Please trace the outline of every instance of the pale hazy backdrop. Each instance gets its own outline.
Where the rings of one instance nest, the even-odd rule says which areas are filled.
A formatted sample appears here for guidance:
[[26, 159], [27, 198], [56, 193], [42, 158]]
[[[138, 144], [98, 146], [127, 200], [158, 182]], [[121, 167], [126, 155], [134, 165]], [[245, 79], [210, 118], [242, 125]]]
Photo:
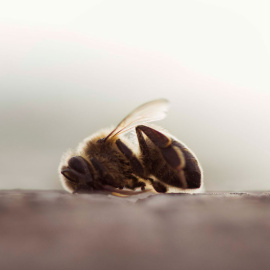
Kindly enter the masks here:
[[49, 0], [45, 1], [23, 0], [9, 0], [1, 4], [0, 15], [0, 182], [0, 189], [20, 188], [45, 189], [61, 188], [58, 181], [57, 168], [62, 152], [71, 147], [75, 147], [80, 140], [101, 128], [116, 124], [133, 108], [152, 99], [163, 97], [171, 101], [168, 117], [158, 123], [184, 142], [198, 155], [205, 172], [206, 190], [270, 190], [270, 128], [269, 124], [270, 110], [270, 31], [269, 0], [256, 0], [252, 1], [236, 0], [139, 0], [133, 1], [121, 0]]

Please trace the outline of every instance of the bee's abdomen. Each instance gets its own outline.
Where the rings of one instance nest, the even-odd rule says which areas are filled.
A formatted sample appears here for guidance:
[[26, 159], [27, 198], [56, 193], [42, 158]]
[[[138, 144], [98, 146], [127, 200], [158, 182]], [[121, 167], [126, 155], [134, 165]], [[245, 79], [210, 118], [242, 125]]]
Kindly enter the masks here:
[[188, 188], [193, 189], [200, 188], [201, 184], [202, 173], [198, 162], [195, 156], [191, 153], [189, 149], [179, 142], [178, 141], [174, 141], [173, 144], [174, 145], [180, 148], [180, 149], [183, 153], [185, 158], [185, 166], [184, 171]]

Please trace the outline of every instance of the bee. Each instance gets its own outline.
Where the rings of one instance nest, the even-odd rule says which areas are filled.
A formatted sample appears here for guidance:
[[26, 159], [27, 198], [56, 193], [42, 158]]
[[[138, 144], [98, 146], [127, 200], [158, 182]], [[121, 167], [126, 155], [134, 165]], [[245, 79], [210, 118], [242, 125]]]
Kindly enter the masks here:
[[[175, 192], [188, 192], [192, 193], [200, 191], [203, 186], [203, 175], [201, 167], [196, 156], [188, 147], [166, 131], [158, 127], [150, 125], [147, 123], [165, 118], [169, 103], [166, 99], [158, 99], [146, 103], [138, 107], [129, 114], [112, 130], [102, 130], [85, 139], [78, 147], [76, 151], [70, 151], [64, 154], [59, 165], [59, 173], [62, 184], [65, 189], [72, 193], [88, 193], [99, 192], [118, 196], [133, 195], [144, 192], [153, 191], [158, 193]], [[130, 141], [125, 134], [136, 129], [135, 144]]]

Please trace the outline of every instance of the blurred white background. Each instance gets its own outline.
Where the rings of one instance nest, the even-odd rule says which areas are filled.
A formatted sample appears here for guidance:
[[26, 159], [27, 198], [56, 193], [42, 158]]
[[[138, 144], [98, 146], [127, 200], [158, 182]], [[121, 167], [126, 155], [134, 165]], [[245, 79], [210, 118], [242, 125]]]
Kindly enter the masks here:
[[171, 100], [171, 107], [167, 118], [158, 123], [184, 142], [198, 155], [205, 172], [205, 182], [207, 190], [270, 190], [269, 162], [270, 158], [269, 124], [270, 110], [270, 85], [269, 78], [270, 30], [269, 1], [257, 0], [187, 0], [139, 0], [133, 1], [121, 0], [52, 0], [43, 1], [23, 0], [10, 0], [1, 4], [0, 15], [0, 89], [1, 93], [0, 108], [0, 189], [14, 188], [49, 189], [61, 188], [58, 181], [57, 168], [62, 153], [70, 147], [74, 148], [82, 139], [101, 128], [117, 123], [133, 108], [152, 99], [163, 97]]

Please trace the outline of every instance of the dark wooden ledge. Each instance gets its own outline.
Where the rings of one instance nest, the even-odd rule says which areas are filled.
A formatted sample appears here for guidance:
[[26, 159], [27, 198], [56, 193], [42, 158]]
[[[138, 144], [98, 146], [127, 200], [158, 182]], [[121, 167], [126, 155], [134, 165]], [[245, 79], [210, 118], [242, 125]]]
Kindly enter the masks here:
[[6, 270], [11, 269], [87, 269], [91, 270], [108, 269], [126, 270], [159, 269], [216, 269], [220, 270], [243, 269], [270, 269], [270, 193], [208, 193], [192, 195], [188, 194], [173, 194], [151, 195], [147, 197], [127, 198], [121, 198], [97, 194], [93, 195], [71, 195], [63, 191], [28, 191], [13, 190], [9, 191], [0, 191], [0, 269]]

